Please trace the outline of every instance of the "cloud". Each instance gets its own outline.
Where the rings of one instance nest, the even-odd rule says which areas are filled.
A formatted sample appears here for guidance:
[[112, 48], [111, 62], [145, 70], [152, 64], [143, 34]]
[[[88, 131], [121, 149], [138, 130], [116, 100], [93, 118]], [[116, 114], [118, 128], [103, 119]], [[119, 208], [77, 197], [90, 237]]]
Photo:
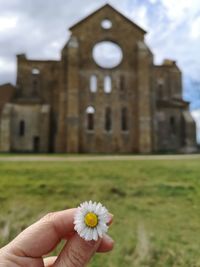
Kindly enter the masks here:
[[139, 24], [139, 25], [145, 29], [149, 29], [149, 24], [147, 12], [147, 6], [143, 5], [139, 6], [136, 10], [135, 8], [131, 14], [130, 13], [131, 17], [134, 17], [135, 22]]
[[5, 33], [3, 32], [7, 33], [6, 32], [17, 27], [18, 18], [14, 16], [10, 15], [6, 15], [1, 17], [0, 18], [0, 32], [3, 33], [1, 32]]
[[200, 29], [199, 31], [200, 27], [200, 16], [198, 16], [191, 24], [191, 38], [197, 40], [195, 39], [199, 39], [200, 37]]
[[[102, 1], [97, 1], [87, 0], [87, 5], [83, 5], [81, 0], [68, 1], [60, 0], [58, 5], [54, 0], [45, 1], [37, 0], [33, 1], [29, 0], [25, 1], [21, 0], [10, 0], [8, 1], [0, 0], [0, 63], [1, 61], [0, 70], [0, 83], [9, 82], [15, 83], [16, 75], [16, 67], [14, 67], [16, 60], [14, 55], [21, 53], [26, 53], [29, 58], [48, 59], [59, 59], [61, 50], [69, 36], [68, 27], [89, 13], [100, 5]], [[78, 5], [80, 8], [76, 9]]]
[[15, 71], [15, 62], [9, 61], [8, 59], [8, 61], [5, 59], [1, 58], [0, 61], [0, 69], [2, 69], [6, 72], [9, 72], [10, 70]]
[[181, 0], [177, 1], [171, 0], [161, 0], [161, 2], [166, 10], [166, 13], [169, 18], [173, 21], [181, 21], [185, 16], [185, 15], [188, 11], [192, 3], [186, 0]]
[[150, 3], [155, 4], [159, 1], [157, 0], [150, 0]]

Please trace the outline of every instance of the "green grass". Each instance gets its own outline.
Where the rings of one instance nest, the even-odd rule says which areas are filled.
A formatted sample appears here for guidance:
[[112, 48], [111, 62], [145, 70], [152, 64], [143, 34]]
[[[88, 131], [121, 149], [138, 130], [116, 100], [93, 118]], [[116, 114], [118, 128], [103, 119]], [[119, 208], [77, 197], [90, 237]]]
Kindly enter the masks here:
[[0, 245], [4, 245], [23, 229], [49, 211], [59, 210], [76, 206], [82, 201], [91, 199], [97, 201], [102, 201], [115, 216], [114, 222], [110, 230], [110, 234], [116, 241], [115, 249], [109, 255], [97, 255], [91, 263], [92, 267], [101, 266], [107, 267], [128, 266], [141, 267], [145, 266], [152, 267], [166, 267], [173, 266], [196, 267], [200, 266], [200, 164], [198, 160], [170, 161], [122, 161], [72, 162], [0, 162]]

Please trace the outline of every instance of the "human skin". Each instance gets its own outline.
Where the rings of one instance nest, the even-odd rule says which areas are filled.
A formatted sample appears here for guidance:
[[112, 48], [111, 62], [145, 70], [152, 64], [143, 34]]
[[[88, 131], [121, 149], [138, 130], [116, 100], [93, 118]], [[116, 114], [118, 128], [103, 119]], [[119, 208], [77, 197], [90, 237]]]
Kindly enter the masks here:
[[[108, 252], [112, 250], [114, 243], [110, 237], [106, 235], [97, 241], [86, 241], [79, 237], [79, 236], [74, 230], [74, 226], [73, 222], [76, 209], [70, 209], [62, 211], [47, 214], [40, 220], [26, 229], [11, 242], [0, 250], [0, 267], [82, 267], [86, 266], [92, 257], [97, 252]], [[45, 258], [45, 256], [52, 252], [62, 239], [66, 239], [66, 243], [59, 255], [56, 257]], [[110, 215], [110, 225], [112, 222], [112, 215]]]

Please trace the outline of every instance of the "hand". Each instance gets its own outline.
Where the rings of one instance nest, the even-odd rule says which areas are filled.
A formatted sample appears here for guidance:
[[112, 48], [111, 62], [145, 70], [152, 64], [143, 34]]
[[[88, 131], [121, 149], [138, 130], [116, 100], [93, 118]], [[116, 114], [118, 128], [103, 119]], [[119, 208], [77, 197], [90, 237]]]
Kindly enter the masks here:
[[[76, 209], [71, 209], [63, 211], [48, 214], [40, 220], [26, 229], [11, 242], [0, 250], [0, 267], [73, 267], [81, 267], [86, 266], [89, 261], [96, 251], [99, 252], [107, 252], [113, 249], [113, 240], [107, 235], [97, 241], [86, 241], [80, 238], [78, 234], [74, 232], [74, 227], [73, 222]], [[64, 247], [58, 257], [51, 257], [44, 260], [43, 257], [54, 250], [55, 247], [59, 244], [62, 239], [66, 239], [67, 241]], [[112, 221], [112, 216], [110, 219], [110, 224]]]

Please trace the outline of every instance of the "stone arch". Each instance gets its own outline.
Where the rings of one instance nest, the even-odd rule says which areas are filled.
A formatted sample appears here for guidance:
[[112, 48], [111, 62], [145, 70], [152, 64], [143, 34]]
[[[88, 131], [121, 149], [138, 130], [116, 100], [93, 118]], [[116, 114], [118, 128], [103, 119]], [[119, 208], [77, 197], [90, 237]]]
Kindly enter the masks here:
[[93, 74], [93, 75], [90, 76], [90, 92], [92, 93], [96, 93], [97, 92], [98, 84], [97, 76]]
[[39, 75], [40, 74], [40, 70], [37, 68], [32, 68], [31, 73], [34, 75]]
[[19, 125], [19, 136], [23, 137], [25, 134], [25, 121], [24, 120], [20, 120]]
[[112, 79], [110, 75], [106, 75], [104, 78], [104, 92], [108, 94], [112, 92]]
[[95, 110], [93, 106], [88, 106], [86, 109], [86, 129], [90, 131], [93, 131], [95, 126], [95, 122], [94, 120], [95, 114]]
[[32, 68], [31, 72], [32, 74], [32, 84], [31, 91], [31, 95], [37, 97], [39, 95], [40, 79], [40, 70], [37, 68]]
[[176, 120], [175, 116], [170, 116], [169, 122], [170, 124], [170, 133], [171, 135], [175, 135], [176, 133]]
[[106, 107], [105, 112], [105, 131], [110, 132], [112, 129], [112, 111], [110, 107]]

